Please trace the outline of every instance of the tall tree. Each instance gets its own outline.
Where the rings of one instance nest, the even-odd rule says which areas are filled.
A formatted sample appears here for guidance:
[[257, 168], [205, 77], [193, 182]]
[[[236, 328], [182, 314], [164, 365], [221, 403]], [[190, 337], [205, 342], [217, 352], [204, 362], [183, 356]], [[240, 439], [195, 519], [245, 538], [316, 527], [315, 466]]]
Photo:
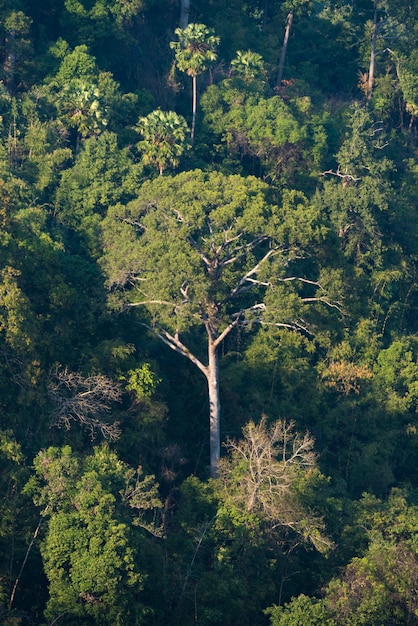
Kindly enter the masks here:
[[276, 83], [277, 87], [280, 87], [283, 75], [284, 66], [286, 57], [290, 34], [292, 28], [295, 12], [298, 11], [310, 2], [310, 0], [291, 0], [283, 3], [283, 10], [287, 11], [285, 31], [281, 51], [279, 62], [279, 66]]
[[213, 30], [203, 24], [191, 23], [184, 29], [178, 28], [174, 31], [179, 40], [170, 43], [170, 47], [175, 50], [176, 65], [180, 71], [187, 73], [192, 79], [192, 118], [191, 139], [194, 140], [197, 101], [197, 76], [207, 69], [217, 59], [216, 48], [219, 43], [219, 38], [214, 35]]
[[212, 476], [217, 475], [220, 452], [219, 350], [223, 341], [235, 328], [261, 322], [268, 315], [271, 324], [297, 327], [297, 302], [326, 300], [324, 293], [318, 292], [319, 284], [309, 278], [309, 291], [286, 300], [286, 288], [298, 282], [294, 276], [288, 274], [291, 262], [302, 255], [302, 248], [320, 236], [316, 213], [312, 213], [302, 195], [294, 193], [285, 194], [282, 207], [268, 202], [268, 187], [254, 177], [227, 176], [195, 170], [145, 183], [137, 199], [125, 206], [118, 205], [110, 210], [103, 226], [104, 254], [102, 261], [110, 289], [122, 288], [129, 306], [149, 310], [149, 320], [141, 322], [170, 348], [184, 356], [202, 372], [207, 379], [210, 411], [210, 463]]

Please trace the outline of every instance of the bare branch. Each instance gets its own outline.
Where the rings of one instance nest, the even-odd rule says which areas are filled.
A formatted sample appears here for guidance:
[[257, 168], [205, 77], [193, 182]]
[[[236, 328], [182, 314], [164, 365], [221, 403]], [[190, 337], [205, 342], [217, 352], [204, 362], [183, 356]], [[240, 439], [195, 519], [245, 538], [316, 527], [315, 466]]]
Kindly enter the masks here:
[[226, 445], [230, 453], [229, 457], [222, 460], [220, 468], [220, 478], [224, 485], [226, 502], [231, 502], [263, 520], [271, 532], [280, 527], [293, 530], [299, 537], [295, 540], [298, 544], [301, 537], [321, 551], [325, 551], [333, 545], [323, 533], [323, 521], [307, 508], [300, 499], [297, 486], [303, 474], [309, 480], [311, 470], [316, 464], [316, 456], [313, 450], [314, 440], [308, 432], [302, 435], [296, 431], [294, 421], [279, 420], [268, 426], [265, 416], [258, 425], [251, 421], [243, 430], [244, 439], [238, 441], [228, 440]]
[[199, 256], [202, 260], [207, 268], [211, 268], [212, 267], [212, 263], [208, 258], [202, 251], [200, 247], [191, 235], [189, 235], [188, 238], [188, 243], [195, 249]]
[[[234, 263], [245, 256], [260, 244], [270, 239], [270, 237], [266, 235], [262, 235], [255, 237], [249, 242], [234, 248], [229, 255], [226, 252], [224, 257], [221, 261], [220, 257], [221, 253], [227, 250], [228, 246], [241, 238], [245, 234], [242, 232], [237, 235], [221, 243], [217, 249], [212, 246], [214, 256], [213, 260], [209, 259], [207, 255], [204, 254], [201, 248], [191, 235], [188, 237], [188, 241], [192, 247], [196, 250], [198, 254], [208, 269], [213, 269], [217, 262], [219, 267], [224, 267], [233, 263]], [[206, 242], [204, 238], [201, 239]]]
[[313, 336], [313, 334], [308, 328], [306, 324], [298, 321], [295, 321], [290, 323], [279, 322], [271, 323], [262, 322], [263, 324], [268, 325], [275, 326], [278, 328], [286, 328], [295, 331], [304, 333], [309, 336]]
[[271, 248], [256, 265], [247, 272], [240, 280], [237, 285], [220, 304], [224, 304], [239, 294], [251, 288], [253, 284], [248, 285], [247, 283], [250, 282], [251, 278], [258, 272], [262, 264], [266, 262], [269, 258], [273, 256], [279, 252], [278, 248]]
[[300, 277], [296, 276], [290, 276], [292, 277], [279, 278], [278, 280], [281, 282], [286, 282], [297, 281], [308, 284], [318, 287], [321, 287], [319, 283], [316, 281], [314, 281]]
[[239, 312], [241, 313], [236, 314], [234, 319], [222, 332], [214, 341], [214, 346], [215, 348], [219, 346], [220, 344], [233, 329], [234, 328], [238, 325], [240, 320], [240, 315], [244, 312]]
[[338, 167], [336, 172], [329, 170], [320, 173], [321, 176], [330, 175], [332, 175], [338, 177], [342, 179], [343, 183], [354, 182], [358, 182], [362, 179], [346, 173], [345, 174], [341, 173], [340, 168], [341, 167]]
[[263, 242], [267, 241], [271, 238], [266, 235], [256, 237], [250, 242], [239, 247], [235, 248], [233, 256], [227, 256], [222, 263], [223, 266], [228, 265], [237, 261], [245, 256]]
[[127, 303], [127, 307], [129, 307], [146, 306], [152, 304], [166, 305], [175, 308], [172, 301], [156, 300], [147, 300], [143, 301], [131, 303]]
[[180, 292], [183, 297], [184, 298], [183, 303], [190, 302], [190, 299], [188, 294], [189, 286], [190, 286], [188, 282], [186, 280], [180, 288]]
[[320, 296], [321, 297], [302, 298], [302, 302], [305, 303], [320, 302], [331, 308], [335, 308], [336, 309], [341, 313], [342, 313], [342, 307], [341, 303], [337, 302], [334, 303], [329, 301], [327, 298]]
[[[303, 303], [307, 303], [320, 302], [328, 306], [328, 307], [337, 309], [340, 312], [342, 312], [342, 305], [339, 301], [332, 302], [324, 296], [316, 296], [314, 297], [302, 297], [301, 300]], [[281, 282], [297, 281], [315, 286], [323, 290], [322, 286], [319, 282], [306, 279], [301, 277], [293, 276], [291, 277], [281, 278], [277, 279]]]
[[51, 426], [65, 427], [69, 431], [72, 422], [77, 422], [89, 430], [92, 440], [99, 431], [102, 436], [111, 440], [115, 440], [120, 436], [119, 422], [108, 422], [107, 417], [111, 410], [114, 403], [120, 401], [121, 393], [117, 384], [105, 376], [99, 375], [84, 377], [79, 373], [65, 369], [57, 372], [54, 382], [49, 385], [48, 394], [55, 407], [52, 420]]
[[142, 322], [139, 323], [146, 328], [164, 343], [176, 352], [187, 358], [191, 362], [198, 367], [198, 368], [207, 378], [208, 374], [208, 370], [206, 366], [182, 343], [177, 334], [174, 336], [167, 331], [161, 328], [152, 327]]
[[121, 218], [120, 221], [134, 227], [135, 230], [142, 233], [146, 230], [142, 223], [135, 219], [131, 218]]

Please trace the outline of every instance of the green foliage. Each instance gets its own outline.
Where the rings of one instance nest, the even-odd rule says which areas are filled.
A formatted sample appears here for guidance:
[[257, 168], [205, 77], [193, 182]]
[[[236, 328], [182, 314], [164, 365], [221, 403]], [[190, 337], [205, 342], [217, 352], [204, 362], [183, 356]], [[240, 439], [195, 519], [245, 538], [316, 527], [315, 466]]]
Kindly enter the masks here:
[[[417, 258], [417, 2], [357, 0], [345, 1], [193, 0], [190, 26], [177, 31], [180, 3], [151, 0], [1, 0], [0, 13], [0, 622], [7, 624], [122, 624], [243, 626], [282, 625], [400, 626], [417, 623], [416, 483], [417, 476]], [[106, 391], [116, 390], [117, 402], [103, 428], [116, 421], [121, 434], [113, 448], [95, 447], [83, 429], [50, 428], [95, 403], [106, 411]], [[207, 480], [207, 389], [219, 381], [217, 398], [222, 408], [222, 437], [227, 443], [217, 480]], [[173, 79], [175, 68], [192, 79], [193, 98], [192, 140], [198, 99], [204, 110], [192, 150], [187, 139], [188, 91]], [[287, 54], [281, 58], [283, 29], [290, 14], [293, 18]], [[375, 75], [370, 94], [368, 72], [372, 43], [376, 45]], [[190, 361], [162, 349], [150, 331]], [[69, 386], [59, 398], [58, 377], [65, 372]], [[305, 457], [282, 453], [306, 445]], [[304, 434], [308, 429], [315, 438], [316, 456]], [[314, 546], [326, 552], [330, 540], [337, 546], [326, 558]], [[411, 502], [398, 486], [410, 486]], [[276, 415], [288, 416], [289, 421], [270, 422]], [[278, 68], [286, 79], [276, 88]], [[57, 413], [58, 399], [69, 409]]]
[[236, 57], [230, 62], [234, 73], [243, 78], [244, 82], [247, 84], [257, 79], [262, 80], [265, 76], [266, 72], [262, 56], [257, 53], [250, 50], [246, 51], [237, 50]]
[[408, 505], [404, 493], [394, 489], [386, 504], [372, 498], [365, 497], [360, 505], [360, 518], [369, 530], [369, 546], [363, 557], [353, 559], [347, 566], [341, 579], [333, 579], [326, 589], [325, 601], [337, 624], [376, 625], [390, 621], [394, 625], [407, 623], [410, 619], [414, 624], [416, 617], [416, 596], [414, 588], [417, 575], [416, 546], [417, 511], [415, 506]]
[[11, 543], [17, 539], [15, 536], [19, 515], [23, 515], [23, 503], [21, 499], [20, 492], [25, 475], [25, 471], [23, 467], [23, 456], [20, 446], [13, 438], [10, 432], [0, 431], [0, 463], [1, 471], [0, 526], [0, 552], [2, 565], [0, 571], [0, 615], [8, 605], [12, 588], [14, 571], [13, 564], [13, 556], [10, 549]]
[[417, 353], [417, 348], [416, 343], [412, 337], [409, 341], [406, 337], [403, 341], [394, 341], [389, 348], [381, 351], [378, 356], [374, 371], [376, 384], [383, 390], [387, 398], [387, 407], [389, 411], [398, 412], [410, 411], [413, 413], [416, 408], [418, 388]]
[[[3, 65], [3, 75], [6, 86], [11, 93], [15, 92], [17, 88], [27, 87], [30, 80], [31, 65], [30, 58], [33, 51], [30, 35], [32, 21], [28, 15], [20, 10], [12, 10], [7, 12], [5, 19], [2, 22], [2, 30], [4, 30], [4, 37], [5, 59]], [[13, 6], [13, 9], [18, 9], [18, 6]]]
[[135, 169], [132, 158], [128, 150], [119, 148], [117, 134], [106, 131], [97, 137], [92, 137], [86, 140], [76, 158], [72, 168], [68, 168], [63, 172], [59, 186], [56, 193], [56, 219], [70, 229], [87, 234], [91, 251], [97, 254], [98, 250], [98, 225], [108, 206], [123, 199], [128, 199], [133, 196], [140, 173]]
[[266, 610], [266, 614], [270, 616], [270, 626], [336, 626], [337, 623], [331, 618], [323, 600], [319, 600], [308, 597], [302, 594], [283, 606], [275, 606]]
[[61, 449], [51, 448], [39, 454], [35, 460], [36, 477], [28, 485], [27, 490], [34, 492], [34, 501], [43, 508], [42, 514], [49, 519], [47, 532], [41, 548], [45, 571], [49, 581], [49, 599], [45, 613], [47, 619], [52, 620], [65, 614], [65, 619], [69, 624], [75, 619], [87, 621], [89, 617], [106, 624], [141, 624], [144, 610], [140, 600], [144, 575], [137, 570], [135, 541], [129, 523], [129, 517], [121, 508], [121, 498], [140, 513], [160, 505], [151, 477], [135, 478], [135, 472], [123, 463], [106, 447], [96, 448], [91, 456], [80, 460], [68, 446]]
[[254, 170], [254, 160], [260, 164], [260, 173], [271, 180], [284, 186], [295, 179], [296, 172], [303, 178], [301, 171], [301, 161], [306, 160], [306, 168], [321, 167], [328, 145], [327, 116], [316, 113], [309, 96], [296, 96], [290, 103], [279, 96], [265, 97], [265, 88], [260, 81], [241, 81], [237, 78], [223, 80], [219, 85], [210, 86], [201, 100], [206, 122], [212, 130], [225, 144], [229, 154], [238, 156]]
[[127, 380], [126, 389], [134, 392], [137, 399], [150, 398], [156, 390], [156, 388], [161, 381], [152, 370], [149, 363], [144, 363], [141, 367], [127, 371], [127, 377], [122, 377]]
[[176, 64], [179, 70], [186, 73], [190, 76], [196, 76], [206, 70], [217, 59], [216, 48], [219, 43], [219, 37], [214, 35], [213, 30], [203, 24], [191, 23], [184, 29], [176, 28], [175, 33], [180, 41], [170, 42], [170, 47], [175, 50]]
[[[236, 301], [234, 312], [248, 310], [248, 322], [252, 321], [252, 305], [261, 303], [269, 279], [279, 292], [282, 278], [280, 267], [285, 258], [289, 262], [300, 248], [314, 239], [321, 238], [321, 227], [316, 213], [306, 206], [306, 198], [295, 192], [284, 193], [282, 209], [268, 202], [267, 187], [255, 178], [227, 177], [217, 173], [206, 174], [198, 170], [146, 183], [142, 187], [138, 199], [127, 205], [112, 208], [103, 224], [106, 253], [102, 260], [110, 287], [133, 286], [125, 295], [131, 303], [148, 309], [157, 325], [164, 325], [173, 332], [201, 327], [206, 315], [213, 319], [214, 327], [220, 332], [231, 323], [230, 305]], [[255, 291], [253, 303], [248, 300], [250, 291]], [[271, 240], [270, 252], [263, 243]], [[273, 289], [271, 301], [277, 300]], [[215, 318], [210, 311], [219, 310]], [[256, 273], [262, 277], [259, 282]]]
[[160, 110], [155, 110], [145, 117], [140, 118], [136, 126], [139, 133], [143, 136], [143, 140], [137, 144], [138, 149], [142, 152], [142, 159], [145, 164], [154, 164], [161, 175], [166, 168], [179, 166], [180, 158], [185, 150], [190, 147], [187, 142], [188, 127], [184, 118], [172, 111], [164, 112]]
[[400, 88], [404, 98], [406, 110], [414, 119], [418, 114], [418, 55], [416, 50], [414, 50], [409, 58], [402, 56], [396, 58], [397, 72]]

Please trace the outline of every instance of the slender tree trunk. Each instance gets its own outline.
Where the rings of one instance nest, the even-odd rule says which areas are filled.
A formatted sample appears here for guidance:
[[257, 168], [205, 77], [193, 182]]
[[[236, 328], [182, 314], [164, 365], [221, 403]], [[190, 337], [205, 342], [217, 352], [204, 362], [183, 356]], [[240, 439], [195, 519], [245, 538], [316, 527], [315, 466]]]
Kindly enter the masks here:
[[220, 405], [219, 382], [219, 359], [217, 347], [209, 336], [208, 353], [208, 359], [207, 376], [209, 400], [210, 420], [210, 471], [213, 478], [217, 478], [220, 456]]
[[294, 9], [292, 8], [287, 17], [285, 32], [281, 53], [279, 63], [279, 67], [276, 86], [279, 87], [281, 86], [282, 77], [283, 73], [285, 59], [287, 51], [289, 37], [293, 21], [294, 13]]
[[197, 102], [197, 79], [196, 75], [192, 75], [192, 119], [191, 138], [191, 142], [193, 143], [195, 131], [196, 114]]
[[15, 32], [11, 31], [5, 41], [6, 55], [6, 59], [3, 66], [3, 70], [5, 75], [5, 82], [8, 89], [9, 93], [13, 94], [15, 90], [16, 84], [16, 51]]
[[377, 10], [375, 10], [374, 14], [372, 36], [371, 51], [370, 58], [369, 73], [368, 80], [367, 97], [367, 101], [371, 101], [374, 79], [375, 61], [376, 53], [377, 31]]
[[190, 0], [181, 0], [181, 9], [179, 22], [179, 26], [181, 29], [185, 29], [187, 27], [189, 18], [190, 6]]
[[268, 19], [269, 1], [270, 0], [264, 0], [263, 15], [263, 21], [262, 26], [263, 30], [264, 30], [267, 24]]

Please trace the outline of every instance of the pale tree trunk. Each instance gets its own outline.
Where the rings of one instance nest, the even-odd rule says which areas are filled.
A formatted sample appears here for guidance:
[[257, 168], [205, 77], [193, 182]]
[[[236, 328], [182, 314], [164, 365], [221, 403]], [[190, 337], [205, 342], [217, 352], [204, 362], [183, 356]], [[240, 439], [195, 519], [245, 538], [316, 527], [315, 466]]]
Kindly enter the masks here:
[[220, 458], [220, 400], [219, 377], [219, 357], [218, 350], [219, 346], [232, 329], [236, 326], [237, 322], [233, 321], [217, 338], [213, 337], [212, 329], [209, 328], [209, 324], [205, 323], [208, 340], [208, 364], [206, 365], [190, 351], [180, 339], [177, 333], [173, 335], [166, 330], [153, 328], [143, 323], [141, 324], [149, 330], [173, 350], [185, 357], [199, 369], [203, 373], [206, 378], [208, 387], [210, 430], [210, 473], [213, 478], [217, 478]]
[[196, 75], [192, 75], [192, 117], [191, 138], [191, 142], [193, 143], [195, 131], [196, 114], [197, 102], [197, 79]]
[[285, 32], [281, 53], [279, 63], [279, 67], [277, 79], [277, 87], [281, 86], [282, 77], [283, 73], [285, 59], [287, 51], [288, 43], [294, 15], [294, 9], [292, 8], [287, 17]]
[[206, 377], [207, 377], [209, 400], [210, 422], [210, 470], [212, 478], [217, 478], [220, 458], [220, 404], [219, 381], [219, 358], [217, 348], [212, 339], [209, 337], [208, 354], [208, 364]]
[[367, 101], [371, 101], [374, 79], [375, 62], [376, 54], [377, 30], [377, 10], [375, 10], [374, 15], [373, 23], [372, 38], [370, 60], [368, 80], [367, 97]]
[[181, 0], [181, 9], [179, 22], [179, 26], [181, 29], [185, 29], [187, 27], [189, 18], [190, 6], [190, 0]]

